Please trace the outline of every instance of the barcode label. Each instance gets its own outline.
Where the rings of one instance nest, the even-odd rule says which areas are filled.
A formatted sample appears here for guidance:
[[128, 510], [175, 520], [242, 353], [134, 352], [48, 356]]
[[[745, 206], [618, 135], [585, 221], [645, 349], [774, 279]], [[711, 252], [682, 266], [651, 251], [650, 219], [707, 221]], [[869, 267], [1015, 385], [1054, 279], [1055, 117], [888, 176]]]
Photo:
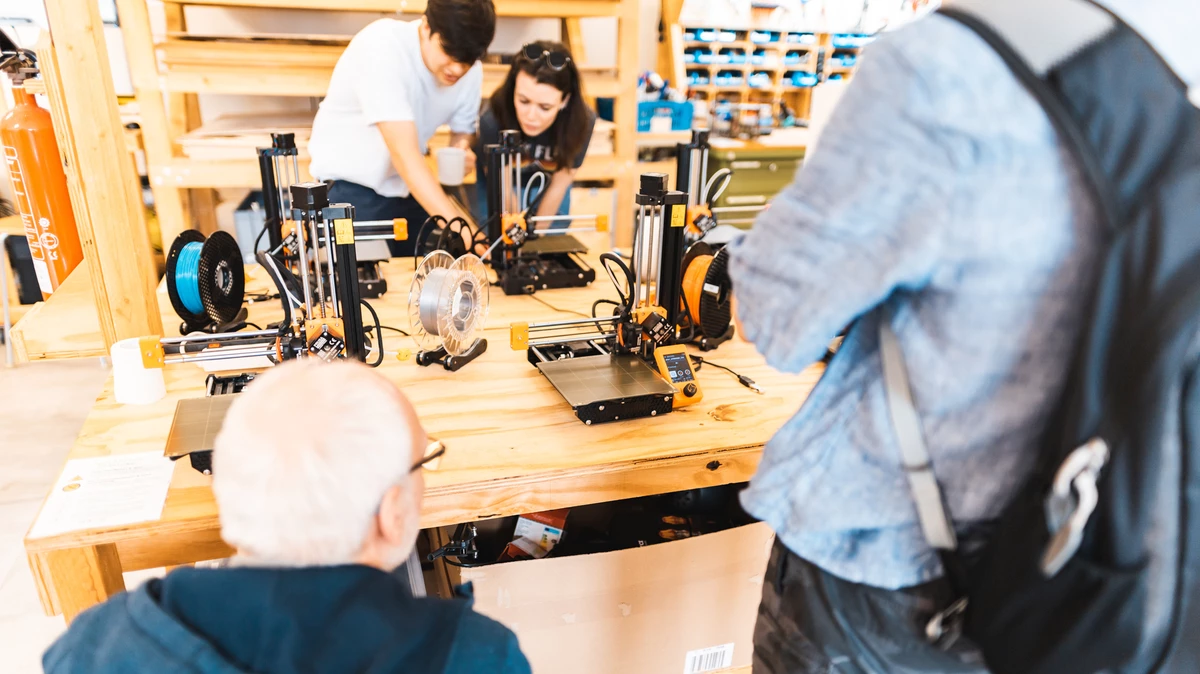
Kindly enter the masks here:
[[719, 646], [690, 651], [686, 655], [684, 674], [698, 674], [706, 672], [711, 672], [732, 667], [733, 663], [734, 643], [730, 643]]

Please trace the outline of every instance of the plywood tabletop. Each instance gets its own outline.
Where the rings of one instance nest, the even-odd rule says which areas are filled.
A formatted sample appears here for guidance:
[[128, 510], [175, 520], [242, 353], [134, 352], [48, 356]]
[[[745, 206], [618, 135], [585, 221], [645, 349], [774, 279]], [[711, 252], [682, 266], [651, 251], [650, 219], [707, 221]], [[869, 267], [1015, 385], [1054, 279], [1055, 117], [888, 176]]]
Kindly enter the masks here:
[[[589, 313], [593, 300], [614, 294], [604, 274], [590, 288], [543, 291], [534, 296], [506, 297], [494, 287], [487, 334], [488, 352], [455, 374], [436, 366], [424, 368], [395, 357], [397, 349], [416, 349], [411, 339], [386, 332], [387, 356], [380, 370], [410, 397], [429, 433], [445, 442], [449, 450], [436, 471], [428, 471], [423, 526], [430, 526], [746, 480], [754, 471], [762, 445], [797, 409], [822, 372], [819, 365], [797, 376], [780, 374], [768, 368], [752, 346], [737, 338], [704, 357], [749, 375], [766, 390], [762, 396], [742, 387], [730, 373], [707, 367], [698, 372], [704, 401], [661, 417], [587, 426], [579, 421], [549, 382], [527, 361], [525, 353], [508, 349], [509, 322], [559, 320], [572, 317], [553, 308]], [[85, 423], [69, 459], [163, 450], [177, 401], [203, 395], [205, 375], [196, 364], [166, 367], [167, 397], [148, 406], [119, 405], [113, 398], [111, 378]], [[75, 546], [138, 541], [156, 536], [187, 535], [219, 528], [210, 479], [179, 461], [161, 520], [103, 531], [80, 531], [44, 539], [26, 539], [29, 553]], [[407, 330], [406, 297], [412, 261], [396, 260], [386, 266], [390, 292], [373, 302], [384, 323]], [[261, 314], [274, 308], [256, 304], [251, 317], [269, 321]]]

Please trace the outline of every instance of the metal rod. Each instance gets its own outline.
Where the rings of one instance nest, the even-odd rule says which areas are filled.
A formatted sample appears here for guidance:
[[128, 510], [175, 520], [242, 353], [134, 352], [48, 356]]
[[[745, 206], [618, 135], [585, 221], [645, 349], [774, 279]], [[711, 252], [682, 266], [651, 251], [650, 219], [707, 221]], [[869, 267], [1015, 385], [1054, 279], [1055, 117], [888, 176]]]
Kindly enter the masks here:
[[223, 348], [188, 354], [169, 355], [164, 357], [164, 363], [174, 364], [179, 363], [188, 363], [209, 361], [230, 360], [251, 357], [269, 357], [275, 353], [273, 346], [264, 348], [261, 352], [253, 352], [242, 350], [231, 351]]
[[549, 346], [573, 343], [582, 342], [590, 342], [598, 340], [606, 339], [612, 335], [604, 333], [593, 333], [591, 334], [581, 335], [577, 337], [573, 336], [551, 339], [546, 339], [528, 342], [530, 347]]
[[699, 203], [701, 197], [700, 192], [706, 178], [704, 168], [701, 164], [701, 150], [698, 148], [692, 148], [689, 152], [689, 179], [686, 188], [688, 195], [688, 205], [693, 206]]
[[530, 349], [533, 353], [539, 360], [541, 362], [548, 362], [549, 358], [542, 354], [540, 350], [536, 347], [531, 347]]
[[572, 319], [561, 321], [530, 324], [528, 327], [530, 331], [539, 330], [546, 328], [573, 327], [579, 327], [601, 323], [614, 323], [618, 321], [619, 317], [615, 316], [598, 316], [600, 317], [588, 318]]
[[[321, 269], [321, 265], [319, 257], [319, 240], [318, 233], [319, 225], [315, 217], [310, 217], [308, 220], [313, 246], [313, 266], [314, 278], [317, 288], [318, 303], [320, 316], [322, 318], [327, 318], [326, 311], [325, 285]], [[330, 259], [329, 250], [329, 246], [326, 244], [327, 259]]]
[[603, 355], [609, 355], [609, 351], [600, 343], [596, 343], [600, 341], [599, 340], [593, 341], [591, 345], [599, 351]]
[[595, 214], [578, 214], [574, 215], [565, 215], [535, 216], [526, 218], [526, 222], [531, 223], [550, 221], [559, 221], [592, 220], [598, 219], [599, 216]]
[[750, 212], [754, 212], [764, 210], [766, 207], [765, 203], [760, 205], [736, 206], [730, 206], [716, 207], [709, 209], [714, 213]]
[[[709, 151], [707, 143], [701, 151], [701, 164], [699, 174], [699, 189], [703, 189], [707, 184], [709, 178], [708, 171], [708, 165]], [[706, 199], [708, 195], [704, 195]]]
[[645, 221], [646, 209], [645, 205], [639, 205], [638, 217], [635, 222], [635, 230], [633, 234], [633, 248], [630, 259], [630, 265], [633, 276], [629, 287], [631, 308], [637, 305], [642, 273], [640, 266], [640, 255], [643, 244], [643, 239], [645, 232]]
[[[281, 220], [280, 225], [281, 229], [283, 222], [287, 220], [291, 211], [285, 210], [284, 197], [285, 188], [282, 181], [283, 179], [278, 159], [278, 156], [272, 156], [271, 160], [272, 170], [275, 180], [278, 194], [280, 218]], [[265, 194], [263, 198], [267, 198]]]
[[267, 336], [274, 337], [279, 335], [279, 330], [260, 330], [258, 331], [217, 333], [203, 335], [195, 335], [172, 338], [162, 338], [159, 342], [165, 345], [184, 344], [195, 342], [210, 342], [218, 339], [235, 337], [240, 338], [265, 337]]
[[338, 297], [336, 274], [335, 268], [336, 246], [328, 243], [334, 239], [334, 236], [330, 229], [331, 225], [330, 221], [322, 218], [322, 222], [324, 231], [327, 255], [327, 266], [329, 278], [330, 290], [330, 299], [332, 304], [333, 314], [334, 318], [341, 318], [342, 315]]
[[304, 216], [301, 216], [301, 221], [295, 223], [293, 230], [297, 238], [297, 248], [298, 263], [301, 275], [305, 306], [305, 320], [313, 318], [311, 289], [309, 282], [307, 251], [307, 245], [304, 239], [304, 224], [302, 221]]

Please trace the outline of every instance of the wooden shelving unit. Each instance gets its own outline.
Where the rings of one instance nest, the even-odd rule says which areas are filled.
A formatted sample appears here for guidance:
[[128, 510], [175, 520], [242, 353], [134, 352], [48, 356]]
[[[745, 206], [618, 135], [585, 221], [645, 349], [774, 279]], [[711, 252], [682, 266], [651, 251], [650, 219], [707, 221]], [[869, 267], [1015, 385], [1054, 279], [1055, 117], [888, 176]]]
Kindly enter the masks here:
[[[352, 12], [393, 12], [418, 15], [426, 9], [424, 0], [350, 0], [333, 4], [323, 0], [164, 0], [168, 31], [161, 37], [152, 34], [146, 0], [116, 0], [139, 106], [149, 174], [164, 243], [169, 243], [183, 229], [212, 222], [214, 215], [213, 187], [255, 187], [260, 183], [255, 155], [234, 161], [202, 161], [185, 156], [178, 139], [201, 124], [196, 94], [226, 94], [319, 97], [325, 93], [333, 69], [349, 38], [342, 36], [301, 40], [278, 35], [276, 40], [189, 35], [184, 15], [185, 6], [211, 6]], [[638, 0], [502, 0], [496, 4], [498, 16], [562, 18], [565, 38], [578, 57], [583, 50], [578, 20], [585, 17], [614, 17], [619, 20], [616, 68], [582, 68], [586, 96], [615, 98], [614, 154], [587, 160], [581, 170], [580, 179], [612, 181], [617, 191], [616, 221], [619, 239], [627, 236], [632, 224], [635, 146]], [[500, 84], [508, 66], [486, 65], [483, 93], [486, 97]]]
[[[767, 103], [777, 110], [780, 103], [786, 103], [800, 119], [809, 119], [813, 88], [830, 77], [849, 79], [857, 67], [861, 46], [842, 46], [839, 36], [831, 33], [809, 32], [771, 25], [735, 27], [716, 27], [680, 23], [682, 0], [663, 0], [664, 31], [660, 66], [675, 84], [685, 86], [700, 97], [710, 102], [723, 101], [734, 103]], [[842, 65], [843, 55], [850, 55], [853, 65]], [[792, 75], [800, 75], [804, 83], [795, 85]]]

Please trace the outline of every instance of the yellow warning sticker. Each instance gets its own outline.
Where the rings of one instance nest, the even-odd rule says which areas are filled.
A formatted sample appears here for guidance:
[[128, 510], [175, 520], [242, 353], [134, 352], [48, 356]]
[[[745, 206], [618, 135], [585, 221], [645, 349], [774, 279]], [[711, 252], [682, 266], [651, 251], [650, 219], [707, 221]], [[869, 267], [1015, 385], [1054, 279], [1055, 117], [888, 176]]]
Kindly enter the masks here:
[[671, 227], [678, 227], [680, 228], [685, 226], [685, 221], [686, 207], [683, 205], [675, 205], [671, 207]]
[[354, 235], [353, 220], [346, 218], [334, 219], [335, 233], [335, 240], [337, 245], [353, 244], [355, 241]]

